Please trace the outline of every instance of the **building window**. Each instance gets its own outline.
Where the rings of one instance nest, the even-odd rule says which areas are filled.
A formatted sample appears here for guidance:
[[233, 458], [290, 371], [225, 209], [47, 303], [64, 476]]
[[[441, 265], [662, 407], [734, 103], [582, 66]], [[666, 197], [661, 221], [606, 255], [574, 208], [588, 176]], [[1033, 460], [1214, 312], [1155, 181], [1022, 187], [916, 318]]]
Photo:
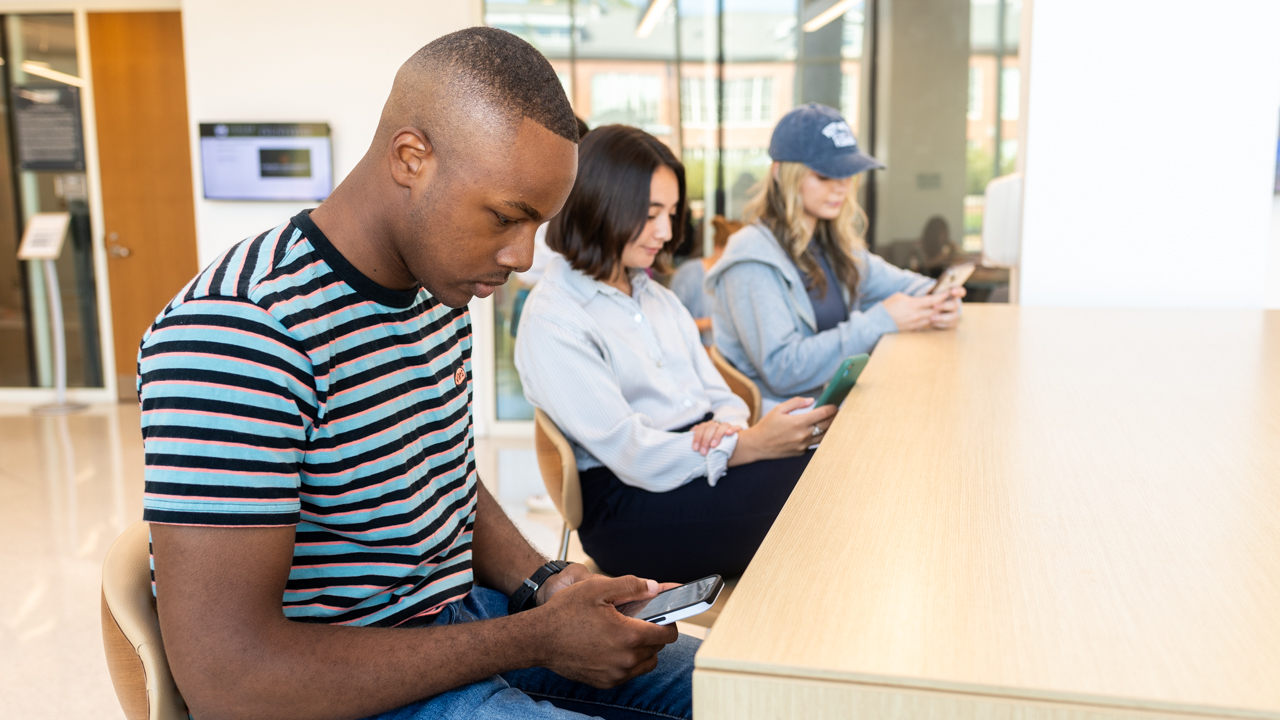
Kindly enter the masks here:
[[1002, 69], [1002, 77], [1000, 118], [1004, 120], [1015, 120], [1019, 119], [1020, 99], [1020, 70], [1016, 67], [1007, 67]]
[[700, 126], [706, 126], [713, 125], [716, 111], [716, 88], [718, 83], [714, 80], [709, 81], [703, 77], [684, 77], [682, 81], [681, 104], [681, 112], [682, 122], [687, 125]]
[[725, 83], [726, 122], [742, 124], [759, 124], [772, 122], [774, 109], [773, 78], [765, 76], [730, 80]]
[[656, 134], [664, 134], [659, 131], [659, 101], [661, 94], [661, 77], [654, 75], [630, 73], [595, 73], [591, 80], [591, 126], [614, 124], [626, 124], [635, 126]]
[[842, 74], [841, 101], [841, 113], [852, 127], [857, 127], [859, 115], [859, 93], [860, 87], [858, 75], [846, 72]]

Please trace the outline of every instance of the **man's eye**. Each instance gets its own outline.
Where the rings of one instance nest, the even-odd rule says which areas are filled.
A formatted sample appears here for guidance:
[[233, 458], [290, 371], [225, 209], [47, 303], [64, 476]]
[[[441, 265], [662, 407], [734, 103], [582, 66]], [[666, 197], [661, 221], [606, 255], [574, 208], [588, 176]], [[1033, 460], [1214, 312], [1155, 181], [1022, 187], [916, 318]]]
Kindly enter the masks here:
[[500, 226], [506, 226], [515, 221], [503, 216], [497, 213], [494, 213], [495, 217], [497, 220]]

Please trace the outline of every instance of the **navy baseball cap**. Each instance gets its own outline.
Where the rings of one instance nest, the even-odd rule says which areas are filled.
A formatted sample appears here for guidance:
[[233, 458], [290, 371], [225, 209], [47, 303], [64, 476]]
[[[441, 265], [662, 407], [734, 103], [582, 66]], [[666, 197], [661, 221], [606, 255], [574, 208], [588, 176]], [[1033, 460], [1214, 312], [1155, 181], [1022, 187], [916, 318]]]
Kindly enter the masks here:
[[815, 172], [830, 178], [846, 178], [874, 168], [883, 169], [882, 163], [860, 151], [852, 131], [846, 121], [836, 109], [816, 103], [810, 103], [791, 110], [779, 120], [773, 132], [768, 152], [773, 161], [802, 163]]

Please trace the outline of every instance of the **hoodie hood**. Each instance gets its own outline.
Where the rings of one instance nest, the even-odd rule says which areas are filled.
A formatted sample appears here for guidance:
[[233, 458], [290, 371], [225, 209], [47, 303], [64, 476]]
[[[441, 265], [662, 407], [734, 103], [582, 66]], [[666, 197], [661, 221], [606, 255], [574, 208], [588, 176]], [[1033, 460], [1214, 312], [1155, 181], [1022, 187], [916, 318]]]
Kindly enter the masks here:
[[[787, 289], [787, 296], [792, 310], [809, 328], [811, 332], [816, 332], [816, 319], [802, 273], [782, 247], [768, 228], [758, 222], [745, 227], [732, 235], [722, 256], [705, 276], [704, 287], [707, 292], [715, 295], [724, 273], [736, 265], [743, 263], [761, 263], [773, 268]], [[847, 308], [850, 300], [848, 288], [840, 287]]]

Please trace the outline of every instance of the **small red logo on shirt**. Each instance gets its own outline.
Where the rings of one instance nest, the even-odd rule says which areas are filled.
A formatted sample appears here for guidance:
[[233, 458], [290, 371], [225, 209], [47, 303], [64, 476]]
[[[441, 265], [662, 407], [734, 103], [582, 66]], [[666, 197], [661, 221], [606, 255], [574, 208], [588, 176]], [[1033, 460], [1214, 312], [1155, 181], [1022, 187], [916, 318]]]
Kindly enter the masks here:
[[459, 368], [455, 371], [454, 376], [455, 384], [459, 386], [463, 385], [466, 380], [466, 373], [463, 368]]

